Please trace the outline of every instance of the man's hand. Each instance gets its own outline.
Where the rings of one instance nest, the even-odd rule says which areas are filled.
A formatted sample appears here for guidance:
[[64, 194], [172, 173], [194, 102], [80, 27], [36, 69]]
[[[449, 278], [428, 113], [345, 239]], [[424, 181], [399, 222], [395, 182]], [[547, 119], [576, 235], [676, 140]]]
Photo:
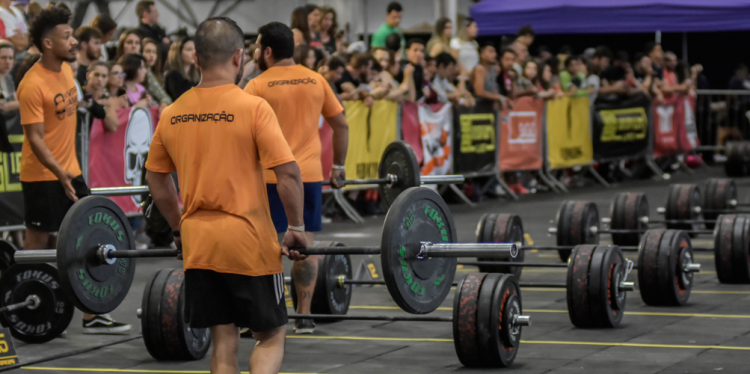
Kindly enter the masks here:
[[171, 40], [167, 37], [166, 36], [162, 39], [162, 43], [166, 45], [170, 45], [171, 44]]
[[301, 254], [297, 251], [293, 250], [295, 248], [308, 248], [307, 238], [304, 232], [298, 231], [288, 230], [285, 235], [283, 239], [281, 244], [281, 248], [282, 254], [288, 257], [289, 259], [294, 261], [303, 260], [307, 258], [307, 256]]
[[371, 96], [367, 96], [363, 101], [364, 101], [364, 103], [367, 107], [371, 107], [373, 105], [374, 101], [374, 100]]
[[75, 174], [74, 176], [71, 172], [64, 171], [62, 175], [57, 178], [63, 186], [65, 193], [68, 198], [74, 202], [78, 201], [78, 196], [77, 198], [76, 192], [72, 185], [71, 180], [75, 178]]
[[403, 74], [405, 76], [410, 76], [414, 73], [415, 67], [411, 63], [404, 65]]
[[174, 242], [176, 249], [180, 251], [176, 258], [179, 260], [183, 260], [182, 248], [182, 244], [181, 237], [177, 236], [174, 237]]
[[336, 189], [339, 189], [345, 186], [344, 180], [346, 179], [345, 170], [337, 169], [332, 169], [330, 172], [330, 178], [331, 186]]

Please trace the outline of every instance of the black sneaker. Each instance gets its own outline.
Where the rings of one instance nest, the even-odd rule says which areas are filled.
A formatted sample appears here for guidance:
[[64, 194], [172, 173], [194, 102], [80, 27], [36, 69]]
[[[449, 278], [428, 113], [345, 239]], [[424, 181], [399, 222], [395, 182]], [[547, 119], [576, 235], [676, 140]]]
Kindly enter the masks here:
[[312, 319], [296, 319], [294, 326], [294, 332], [297, 334], [313, 334], [315, 327], [315, 325]]
[[90, 320], [83, 320], [83, 334], [107, 334], [120, 333], [128, 331], [131, 329], [131, 325], [117, 322], [110, 317], [107, 313], [102, 315], [98, 315]]

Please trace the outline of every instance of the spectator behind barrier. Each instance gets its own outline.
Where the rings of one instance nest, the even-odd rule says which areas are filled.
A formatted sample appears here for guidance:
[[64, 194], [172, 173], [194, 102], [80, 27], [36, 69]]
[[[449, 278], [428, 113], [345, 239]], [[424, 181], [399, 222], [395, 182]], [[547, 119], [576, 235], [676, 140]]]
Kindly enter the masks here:
[[336, 83], [341, 77], [346, 69], [346, 63], [342, 60], [336, 57], [332, 57], [327, 61], [327, 65], [321, 69], [320, 73], [325, 77], [328, 83], [329, 83], [339, 99], [341, 101], [337, 88]]
[[319, 31], [323, 48], [327, 53], [330, 56], [337, 52], [345, 52], [344, 41], [343, 42], [344, 30], [338, 31], [337, 15], [336, 11], [330, 6], [325, 6], [319, 9], [321, 14], [319, 25]]
[[573, 97], [579, 97], [588, 95], [588, 92], [585, 88], [585, 82], [586, 78], [584, 74], [581, 72], [582, 60], [579, 56], [569, 56], [566, 61], [565, 66], [565, 70], [560, 73], [560, 81], [561, 87], [566, 96]]
[[110, 16], [101, 14], [99, 14], [94, 17], [89, 26], [98, 29], [101, 34], [101, 50], [99, 60], [105, 62], [109, 61], [109, 57], [110, 55], [106, 45], [108, 43], [112, 40], [118, 25]]
[[157, 42], [149, 38], [145, 38], [141, 41], [143, 49], [143, 56], [145, 59], [147, 70], [146, 80], [145, 80], [144, 84], [148, 93], [160, 106], [160, 111], [173, 102], [162, 86], [162, 78], [163, 64], [162, 64]]
[[84, 106], [90, 113], [88, 126], [90, 130], [95, 118], [102, 120], [105, 130], [112, 132], [116, 131], [119, 125], [117, 110], [126, 106], [122, 99], [118, 98], [109, 98], [105, 89], [108, 82], [109, 69], [106, 63], [99, 61], [94, 61], [89, 66], [87, 70], [87, 84], [81, 87], [84, 93]]
[[393, 33], [397, 33], [400, 37], [402, 47], [409, 48], [406, 44], [403, 33], [399, 27], [402, 17], [402, 13], [403, 9], [400, 3], [394, 1], [389, 3], [386, 10], [386, 20], [373, 34], [371, 40], [371, 48], [386, 47], [386, 38]]
[[438, 103], [437, 95], [436, 91], [432, 89], [432, 81], [436, 75], [437, 68], [435, 59], [428, 55], [424, 57], [424, 84], [421, 89], [417, 89], [417, 92], [423, 95], [425, 104], [433, 104]]
[[506, 47], [501, 49], [499, 56], [500, 68], [497, 78], [498, 86], [498, 90], [500, 94], [512, 100], [516, 97], [518, 91], [517, 84], [518, 75], [513, 68], [518, 54], [512, 49]]
[[407, 65], [412, 65], [414, 69], [412, 76], [416, 91], [415, 96], [417, 101], [424, 96], [424, 90], [425, 85], [429, 84], [430, 80], [426, 79], [424, 69], [425, 63], [424, 46], [421, 40], [415, 38], [408, 41], [406, 49], [406, 59], [399, 62], [401, 70], [394, 78], [402, 84], [403, 84], [409, 71], [406, 68]]
[[555, 99], [562, 95], [558, 84], [557, 83], [557, 77], [554, 75], [552, 67], [556, 62], [550, 60], [547, 63], [539, 62], [539, 71], [541, 72], [539, 75], [538, 88], [540, 92], [538, 96], [545, 99]]
[[452, 34], [452, 22], [447, 17], [441, 17], [436, 23], [431, 37], [426, 46], [426, 49], [431, 57], [435, 57], [442, 53], [450, 53], [455, 59], [458, 53], [454, 53], [450, 46], [450, 41]]
[[456, 74], [456, 60], [448, 53], [439, 53], [435, 58], [436, 66], [436, 74], [432, 81], [432, 88], [436, 92], [439, 102], [444, 103], [452, 102], [453, 104], [469, 107], [473, 107], [475, 103], [473, 97], [468, 92], [458, 89], [453, 85], [452, 81]]
[[309, 5], [295, 8], [292, 14], [291, 25], [292, 31], [294, 35], [295, 46], [304, 43], [315, 48], [322, 48], [322, 44], [320, 34], [315, 30], [318, 26], [320, 18], [320, 11], [318, 7], [313, 4], [307, 4]]
[[477, 103], [481, 110], [492, 110], [500, 108], [499, 104], [509, 105], [508, 98], [499, 93], [497, 78], [498, 72], [496, 67], [497, 63], [497, 54], [495, 48], [492, 44], [485, 44], [480, 49], [480, 60], [473, 70], [470, 77], [470, 81], [473, 92], [477, 99]]
[[363, 82], [367, 83], [367, 79], [370, 73], [372, 66], [372, 56], [366, 53], [358, 53], [353, 56], [343, 73], [341, 77], [336, 83], [336, 89], [339, 93], [342, 100], [371, 100], [369, 93], [366, 89], [361, 89], [360, 86]]
[[193, 57], [195, 48], [192, 38], [184, 38], [172, 43], [168, 54], [166, 70], [164, 81], [165, 89], [167, 93], [173, 100], [177, 100], [182, 94], [198, 84], [200, 80], [200, 76]]
[[102, 37], [101, 32], [96, 28], [88, 26], [82, 26], [75, 31], [75, 36], [78, 41], [78, 50], [76, 55], [76, 59], [78, 63], [78, 68], [75, 73], [75, 77], [82, 86], [86, 86], [86, 78], [88, 67], [93, 61], [98, 61], [101, 53]]
[[4, 26], [4, 37], [14, 48], [15, 52], [19, 52], [25, 50], [29, 45], [28, 31], [29, 29], [24, 15], [22, 11], [15, 7], [11, 6], [11, 0], [0, 0], [0, 20]]
[[[160, 48], [166, 49], [171, 42], [167, 36], [165, 31], [162, 27], [158, 25], [159, 13], [154, 1], [148, 0], [142, 0], [136, 6], [136, 14], [139, 20], [139, 26], [137, 30], [141, 37], [148, 38], [163, 44]], [[124, 52], [127, 53], [134, 53], [132, 52]]]
[[123, 86], [128, 100], [129, 106], [133, 106], [150, 107], [152, 99], [142, 84], [147, 76], [147, 69], [144, 57], [138, 54], [126, 54], [117, 61], [122, 67], [124, 74], [124, 82]]
[[315, 65], [316, 59], [314, 49], [308, 45], [303, 43], [295, 46], [293, 58], [294, 62], [299, 65], [302, 65], [312, 70], [315, 70]]
[[414, 67], [409, 64], [405, 66], [404, 81], [401, 85], [393, 76], [401, 71], [395, 60], [395, 53], [383, 48], [376, 48], [373, 53], [374, 58], [379, 63], [383, 70], [378, 76], [378, 83], [386, 88], [389, 92], [383, 99], [400, 102], [405, 100], [411, 102], [415, 101], [416, 93], [415, 87], [413, 83], [413, 73]]
[[[4, 124], [1, 124], [4, 130], [14, 129], [21, 130], [20, 124], [19, 103], [17, 99], [15, 83], [10, 72], [14, 64], [14, 48], [12, 44], [5, 42], [0, 42], [0, 110]], [[13, 152], [6, 149], [2, 152]]]
[[537, 63], [533, 60], [527, 60], [522, 67], [522, 73], [518, 80], [518, 97], [527, 96], [537, 97], [539, 91], [537, 87], [539, 79]]
[[463, 26], [458, 30], [457, 37], [453, 38], [450, 43], [451, 49], [455, 51], [458, 59], [459, 75], [468, 76], [479, 63], [480, 58], [478, 50], [479, 46], [475, 39], [478, 33], [478, 28], [474, 18], [466, 18], [463, 22]]
[[128, 29], [123, 32], [120, 36], [118, 45], [115, 56], [115, 60], [119, 60], [124, 54], [141, 54], [141, 37], [137, 29]]
[[127, 98], [125, 97], [124, 80], [124, 75], [122, 66], [118, 63], [113, 61], [109, 63], [109, 71], [108, 80], [105, 89], [106, 92], [110, 98], [120, 98], [127, 105]]
[[[397, 33], [392, 33], [386, 38], [385, 49], [392, 52], [399, 58], [403, 55], [403, 51], [401, 41], [402, 36]], [[381, 47], [376, 47], [379, 48]]]

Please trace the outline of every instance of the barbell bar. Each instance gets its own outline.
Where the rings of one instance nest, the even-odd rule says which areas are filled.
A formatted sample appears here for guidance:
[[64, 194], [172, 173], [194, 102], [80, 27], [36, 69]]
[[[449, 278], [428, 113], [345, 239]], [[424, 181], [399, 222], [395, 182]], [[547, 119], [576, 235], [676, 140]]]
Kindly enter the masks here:
[[41, 301], [38, 295], [32, 294], [27, 296], [26, 300], [22, 302], [11, 304], [6, 305], [0, 308], [0, 313], [3, 313], [25, 308], [32, 310], [36, 309], [40, 305]]
[[[623, 234], [640, 233], [644, 233], [648, 231], [648, 229], [639, 230], [633, 229], [601, 229], [597, 226], [594, 225], [589, 227], [589, 230], [592, 235], [605, 234]], [[680, 230], [693, 234], [702, 234], [713, 235], [715, 231], [711, 230]], [[548, 228], [548, 233], [552, 235], [557, 235], [559, 229], [555, 227]]]

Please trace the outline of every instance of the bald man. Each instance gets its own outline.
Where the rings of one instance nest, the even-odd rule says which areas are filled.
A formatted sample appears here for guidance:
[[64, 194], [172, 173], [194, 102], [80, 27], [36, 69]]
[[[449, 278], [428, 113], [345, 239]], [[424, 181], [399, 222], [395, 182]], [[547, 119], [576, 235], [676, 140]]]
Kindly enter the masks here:
[[[186, 308], [192, 328], [210, 328], [213, 341], [211, 373], [238, 373], [237, 355], [240, 327], [250, 328], [257, 342], [250, 357], [251, 373], [278, 373], [283, 359], [287, 319], [281, 254], [298, 261], [305, 257], [288, 249], [308, 246], [304, 229], [296, 230], [291, 226], [303, 226], [303, 187], [299, 168], [280, 128], [273, 110], [265, 100], [244, 93], [236, 84], [242, 75], [244, 44], [242, 31], [231, 18], [219, 17], [203, 21], [196, 30], [194, 55], [202, 77], [199, 85], [189, 90], [164, 110], [152, 142], [146, 167], [148, 184], [154, 200], [174, 231], [175, 242], [182, 251], [185, 273]], [[290, 225], [280, 246], [271, 220], [263, 170], [272, 170], [278, 184], [278, 193]], [[176, 189], [169, 173], [177, 171], [185, 209], [180, 213]]]

